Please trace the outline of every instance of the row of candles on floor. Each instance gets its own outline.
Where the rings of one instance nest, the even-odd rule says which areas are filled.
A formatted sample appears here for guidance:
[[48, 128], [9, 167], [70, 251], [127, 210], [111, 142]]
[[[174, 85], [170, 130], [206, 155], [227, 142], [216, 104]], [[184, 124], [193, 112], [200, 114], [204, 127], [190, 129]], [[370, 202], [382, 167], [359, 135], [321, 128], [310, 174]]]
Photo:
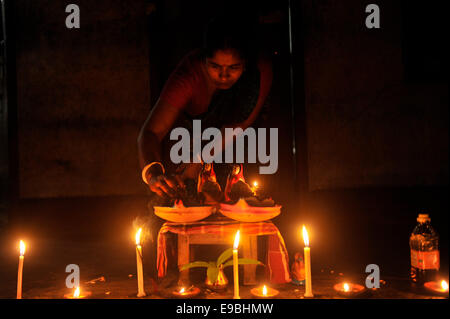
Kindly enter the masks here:
[[[305, 292], [304, 296], [309, 298], [313, 297], [311, 279], [311, 265], [309, 241], [308, 233], [304, 225], [302, 230], [305, 247], [304, 246], [305, 266]], [[142, 229], [139, 229], [136, 234], [136, 251], [137, 261], [138, 297], [142, 297], [146, 295], [144, 289], [142, 263], [142, 247], [140, 244], [140, 236]], [[234, 290], [233, 299], [240, 299], [239, 286], [238, 255], [238, 250], [240, 238], [240, 232], [239, 230], [235, 233], [233, 248], [233, 266]], [[258, 288], [251, 289], [252, 294], [257, 297], [265, 297], [267, 298], [272, 297], [278, 294], [278, 290], [265, 286]], [[199, 289], [187, 289], [183, 286], [180, 290], [175, 292], [174, 295], [180, 297], [186, 297], [194, 295], [198, 293]]]
[[[304, 243], [305, 279], [305, 290], [304, 297], [309, 298], [313, 298], [311, 274], [311, 263], [309, 241], [308, 233], [305, 226], [302, 227], [302, 235]], [[136, 247], [137, 272], [138, 290], [137, 297], [142, 297], [146, 296], [144, 289], [143, 268], [142, 248], [140, 240], [142, 229], [140, 228], [135, 235]], [[233, 250], [233, 255], [234, 299], [240, 299], [239, 288], [238, 255], [238, 250], [240, 238], [240, 231], [238, 230], [235, 235]], [[20, 239], [20, 251], [18, 271], [17, 290], [17, 299], [22, 299], [22, 280], [24, 263], [25, 247], [25, 243]], [[353, 293], [357, 293], [365, 288], [360, 285], [349, 283], [341, 283], [334, 286], [335, 290], [347, 296], [351, 296]], [[262, 298], [270, 298], [275, 296], [279, 293], [276, 289], [265, 286], [251, 289], [251, 292], [254, 296]], [[197, 288], [187, 288], [183, 287], [179, 290], [174, 292], [175, 296], [185, 298], [196, 295], [201, 291]], [[443, 279], [439, 285], [435, 285], [427, 288], [439, 293], [448, 293], [448, 283]], [[80, 299], [85, 298], [88, 294], [83, 295], [80, 290], [80, 287], [75, 287], [73, 294], [64, 295], [68, 299]]]

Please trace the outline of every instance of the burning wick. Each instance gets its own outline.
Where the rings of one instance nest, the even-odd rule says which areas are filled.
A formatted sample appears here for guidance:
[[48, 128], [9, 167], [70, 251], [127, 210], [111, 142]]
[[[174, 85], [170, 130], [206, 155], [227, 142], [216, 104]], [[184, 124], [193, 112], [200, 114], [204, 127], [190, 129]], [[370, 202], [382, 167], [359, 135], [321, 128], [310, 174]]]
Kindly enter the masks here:
[[20, 252], [19, 250], [20, 256], [24, 256], [25, 250], [26, 246], [25, 248], [25, 244], [21, 239], [20, 242]]
[[444, 280], [441, 281], [441, 286], [443, 291], [448, 291], [449, 287], [447, 282]]
[[20, 247], [19, 254], [20, 252], [19, 261], [18, 271], [17, 290], [17, 299], [22, 299], [22, 284], [23, 272], [23, 268], [25, 249], [25, 244], [21, 239], [20, 242]]
[[335, 285], [334, 286], [334, 290], [336, 291], [340, 294], [348, 298], [356, 297], [358, 295], [364, 292], [365, 288], [361, 285], [353, 283], [339, 283]]
[[183, 287], [182, 286], [179, 290], [178, 288], [172, 292], [173, 295], [178, 298], [192, 298], [199, 294], [200, 293], [200, 289], [197, 287], [191, 286], [187, 288]]
[[349, 284], [348, 283], [344, 283], [343, 288], [345, 292], [349, 292], [350, 290]]
[[84, 295], [81, 294], [81, 289], [79, 286], [75, 288], [72, 294], [68, 294], [64, 295], [65, 298], [72, 299], [83, 299], [92, 294], [90, 293], [92, 292], [84, 292]]
[[434, 281], [426, 282], [424, 285], [425, 288], [435, 293], [442, 294], [448, 294], [449, 289], [448, 284], [446, 280], [441, 280], [440, 282], [438, 281]]
[[84, 291], [82, 295], [81, 293], [81, 289], [78, 285], [73, 291], [73, 293], [69, 293], [64, 295], [64, 298], [71, 299], [81, 299], [88, 298], [92, 293], [88, 291]]
[[142, 230], [142, 228], [139, 228], [139, 229], [136, 234], [135, 237], [136, 245], [139, 246], [140, 244], [140, 238]]
[[253, 193], [257, 193], [256, 192], [258, 188], [258, 182], [256, 181], [253, 182], [253, 187], [251, 189]]
[[80, 289], [81, 288], [77, 287], [74, 292], [73, 294], [73, 298], [79, 298], [80, 296]]
[[279, 292], [278, 290], [268, 287], [265, 285], [255, 288], [251, 289], [251, 294], [258, 298], [271, 298], [277, 295]]

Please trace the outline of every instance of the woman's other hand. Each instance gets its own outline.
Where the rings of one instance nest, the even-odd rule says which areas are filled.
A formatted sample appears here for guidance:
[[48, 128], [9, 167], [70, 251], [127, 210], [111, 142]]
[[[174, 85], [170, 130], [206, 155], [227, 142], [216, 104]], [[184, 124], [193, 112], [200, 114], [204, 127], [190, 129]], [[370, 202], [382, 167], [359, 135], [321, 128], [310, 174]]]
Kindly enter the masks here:
[[176, 198], [180, 191], [180, 190], [185, 188], [185, 185], [180, 175], [172, 175], [170, 176], [163, 174], [155, 176], [152, 176], [149, 180], [148, 186], [151, 191], [162, 197]]

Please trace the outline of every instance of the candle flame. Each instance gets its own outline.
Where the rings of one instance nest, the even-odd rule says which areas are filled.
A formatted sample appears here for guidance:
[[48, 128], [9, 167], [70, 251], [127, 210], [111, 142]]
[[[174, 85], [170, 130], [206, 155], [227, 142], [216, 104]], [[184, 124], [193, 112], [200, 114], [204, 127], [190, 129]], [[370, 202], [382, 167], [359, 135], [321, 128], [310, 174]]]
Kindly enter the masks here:
[[349, 284], [348, 283], [344, 283], [343, 287], [345, 292], [349, 292], [350, 290]]
[[254, 180], [253, 185], [255, 188], [258, 187], [258, 183], [259, 182], [255, 181]]
[[20, 241], [20, 256], [24, 256], [25, 252], [25, 244], [21, 239]]
[[262, 291], [262, 292], [264, 296], [267, 296], [267, 289], [266, 285], [264, 285]]
[[444, 291], [448, 291], [449, 287], [447, 282], [444, 280], [441, 281], [441, 286]]
[[302, 229], [304, 244], [307, 247], [309, 247], [309, 240], [308, 233], [305, 226], [303, 224], [303, 229]]
[[74, 292], [73, 297], [74, 298], [79, 298], [80, 296], [80, 289], [81, 288], [77, 287]]
[[184, 293], [185, 292], [185, 288], [184, 287], [180, 289], [179, 293]]
[[236, 250], [238, 249], [240, 237], [240, 231], [239, 229], [236, 233], [235, 237], [234, 244], [233, 248]]
[[135, 238], [136, 242], [136, 245], [140, 245], [140, 239], [142, 228], [139, 228], [139, 229], [136, 234]]

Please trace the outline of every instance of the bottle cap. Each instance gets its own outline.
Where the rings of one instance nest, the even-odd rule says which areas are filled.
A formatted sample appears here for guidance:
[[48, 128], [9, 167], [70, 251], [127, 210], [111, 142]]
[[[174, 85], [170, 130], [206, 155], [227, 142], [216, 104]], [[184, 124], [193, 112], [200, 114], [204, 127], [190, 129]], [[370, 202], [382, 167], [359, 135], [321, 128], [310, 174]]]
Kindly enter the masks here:
[[417, 218], [417, 222], [422, 223], [426, 222], [431, 220], [428, 214], [419, 214]]

